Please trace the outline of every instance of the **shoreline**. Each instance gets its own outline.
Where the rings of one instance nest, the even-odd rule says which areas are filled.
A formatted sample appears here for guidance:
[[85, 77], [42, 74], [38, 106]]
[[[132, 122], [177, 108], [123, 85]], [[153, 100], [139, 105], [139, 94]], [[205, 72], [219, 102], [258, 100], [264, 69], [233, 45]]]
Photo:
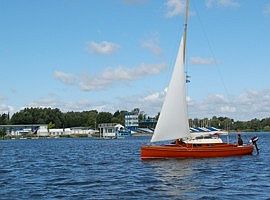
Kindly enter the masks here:
[[[22, 136], [12, 137], [8, 136], [3, 138], [0, 138], [0, 141], [5, 140], [28, 140], [47, 139], [72, 138], [84, 138], [101, 139], [105, 139], [96, 136], [88, 135], [63, 135], [59, 136]], [[256, 133], [265, 134], [270, 134], [270, 131], [253, 131], [249, 132], [241, 131], [239, 132], [235, 131], [231, 131], [233, 132], [229, 132], [228, 135], [239, 134], [237, 133], [244, 134], [252, 134]], [[131, 137], [146, 137], [148, 136], [150, 137], [154, 134], [150, 133], [135, 133], [131, 135], [133, 136], [128, 136]]]

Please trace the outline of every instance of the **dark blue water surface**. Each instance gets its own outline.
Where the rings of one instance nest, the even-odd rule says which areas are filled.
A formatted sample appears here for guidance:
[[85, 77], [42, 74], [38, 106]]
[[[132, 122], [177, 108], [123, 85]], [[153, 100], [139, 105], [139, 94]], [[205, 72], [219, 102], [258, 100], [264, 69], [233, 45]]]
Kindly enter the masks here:
[[137, 137], [121, 140], [68, 139], [11, 140], [0, 141], [0, 199], [266, 199], [270, 198], [270, 155], [269, 151], [270, 139], [270, 133], [259, 133], [259, 146], [261, 150], [260, 155], [224, 158], [202, 159], [163, 160], [145, 161], [140, 161], [140, 146], [149, 141], [149, 137]]

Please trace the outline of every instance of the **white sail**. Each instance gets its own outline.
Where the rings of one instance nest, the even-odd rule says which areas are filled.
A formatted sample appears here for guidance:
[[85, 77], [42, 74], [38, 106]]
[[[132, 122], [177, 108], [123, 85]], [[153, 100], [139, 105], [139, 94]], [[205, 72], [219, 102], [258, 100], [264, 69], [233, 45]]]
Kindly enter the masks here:
[[152, 142], [171, 140], [182, 138], [190, 136], [188, 120], [187, 108], [186, 91], [186, 79], [184, 69], [184, 50], [183, 39], [182, 37], [178, 53], [173, 72], [172, 76], [167, 92], [156, 127], [153, 135], [151, 141]]

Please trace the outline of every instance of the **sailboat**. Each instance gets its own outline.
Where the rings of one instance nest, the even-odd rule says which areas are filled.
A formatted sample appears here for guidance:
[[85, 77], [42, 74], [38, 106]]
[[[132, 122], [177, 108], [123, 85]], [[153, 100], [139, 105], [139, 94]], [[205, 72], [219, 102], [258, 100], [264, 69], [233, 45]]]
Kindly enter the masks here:
[[174, 68], [167, 92], [160, 114], [154, 133], [151, 139], [151, 142], [157, 142], [174, 140], [176, 142], [163, 145], [145, 145], [141, 147], [141, 159], [175, 158], [198, 158], [221, 157], [247, 155], [252, 154], [253, 150], [253, 144], [244, 144], [242, 145], [225, 143], [219, 138], [217, 138], [215, 134], [210, 134], [205, 138], [205, 134], [194, 136], [191, 134], [188, 121], [188, 112], [186, 96], [186, 86], [185, 63], [187, 28], [189, 0], [186, 0], [186, 12], [183, 37], [182, 36]]

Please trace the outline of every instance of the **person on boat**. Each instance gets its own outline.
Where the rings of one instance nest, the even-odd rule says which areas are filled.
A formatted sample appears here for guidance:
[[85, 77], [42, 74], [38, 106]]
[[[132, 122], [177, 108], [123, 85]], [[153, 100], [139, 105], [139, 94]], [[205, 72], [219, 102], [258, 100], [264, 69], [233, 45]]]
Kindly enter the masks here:
[[184, 143], [182, 138], [180, 139], [176, 139], [175, 144], [179, 146], [183, 145]]
[[243, 145], [243, 141], [240, 134], [238, 134], [238, 145], [241, 146]]

